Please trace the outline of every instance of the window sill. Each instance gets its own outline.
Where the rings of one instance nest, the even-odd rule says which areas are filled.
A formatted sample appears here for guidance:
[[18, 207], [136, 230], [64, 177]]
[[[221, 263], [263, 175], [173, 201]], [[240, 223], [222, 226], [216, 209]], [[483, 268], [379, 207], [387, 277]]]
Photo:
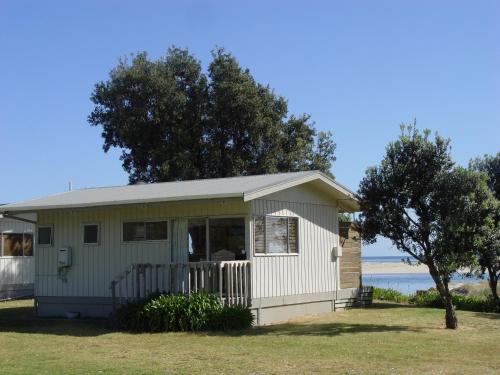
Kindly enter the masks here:
[[272, 253], [268, 254], [253, 254], [254, 257], [296, 257], [300, 254], [298, 253]]
[[123, 245], [126, 245], [131, 244], [129, 245], [146, 244], [162, 243], [166, 243], [170, 240], [167, 239], [163, 239], [165, 240], [144, 240], [126, 241], [121, 241], [122, 246]]

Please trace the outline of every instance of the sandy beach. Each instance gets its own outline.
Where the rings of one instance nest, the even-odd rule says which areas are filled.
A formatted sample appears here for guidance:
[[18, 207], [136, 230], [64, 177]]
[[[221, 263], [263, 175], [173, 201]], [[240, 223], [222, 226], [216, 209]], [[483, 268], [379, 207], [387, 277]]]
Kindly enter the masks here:
[[[429, 274], [428, 266], [422, 264], [417, 266], [418, 265], [409, 265], [403, 262], [397, 263], [386, 263], [382, 262], [378, 263], [370, 262], [362, 262], [362, 273], [366, 275], [375, 274]], [[468, 272], [468, 269], [464, 269], [459, 271], [459, 273]]]
[[411, 266], [407, 264], [403, 263], [382, 263], [362, 262], [362, 271], [364, 275], [373, 274], [413, 274], [428, 273], [428, 267], [425, 265]]

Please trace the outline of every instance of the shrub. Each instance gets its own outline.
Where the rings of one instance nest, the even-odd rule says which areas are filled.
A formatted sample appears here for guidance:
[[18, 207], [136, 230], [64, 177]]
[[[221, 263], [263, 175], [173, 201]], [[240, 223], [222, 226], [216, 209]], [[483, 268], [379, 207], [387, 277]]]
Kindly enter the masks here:
[[190, 331], [243, 329], [251, 327], [253, 323], [253, 316], [249, 308], [240, 306], [227, 307], [221, 304], [217, 296], [205, 293], [194, 293], [188, 296], [182, 295], [164, 295], [154, 296], [142, 301], [130, 303], [120, 308], [117, 313], [117, 320], [120, 326], [124, 328], [139, 331], [159, 332], [166, 331]]
[[411, 296], [409, 302], [418, 306], [430, 307], [439, 308], [444, 308], [440, 294], [434, 290], [430, 290], [428, 291], [419, 291], [415, 294]]
[[373, 299], [396, 302], [400, 303], [404, 302], [408, 302], [409, 298], [409, 297], [398, 291], [393, 289], [387, 288], [389, 289], [374, 287], [373, 290]]
[[[495, 304], [492, 298], [486, 298], [482, 296], [452, 295], [452, 301], [457, 310], [461, 310], [479, 312], [495, 312], [496, 310]], [[443, 302], [438, 292], [434, 290], [430, 290], [428, 291], [420, 292], [411, 297], [410, 302], [418, 306], [440, 308], [444, 308]]]
[[213, 324], [212, 329], [217, 330], [240, 330], [249, 328], [253, 325], [254, 321], [254, 317], [252, 313], [249, 308], [241, 306], [224, 306], [219, 312], [218, 316], [213, 320]]

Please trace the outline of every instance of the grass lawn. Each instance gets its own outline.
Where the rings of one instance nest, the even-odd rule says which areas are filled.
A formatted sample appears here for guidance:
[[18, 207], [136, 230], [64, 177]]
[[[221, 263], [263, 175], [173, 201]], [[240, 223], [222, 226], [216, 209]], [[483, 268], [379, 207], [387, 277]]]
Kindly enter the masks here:
[[269, 374], [320, 373], [372, 374], [383, 373], [406, 374], [500, 374], [500, 314], [458, 312], [460, 329], [453, 331], [443, 329], [444, 314], [442, 310], [386, 304], [376, 304], [370, 308], [345, 311], [300, 319], [286, 324], [257, 328], [248, 331], [228, 334], [202, 333], [195, 334], [185, 333], [138, 334], [110, 331], [103, 322], [35, 319], [32, 312], [33, 301], [0, 302], [0, 374], [66, 374], [70, 373], [93, 374], [155, 374]]

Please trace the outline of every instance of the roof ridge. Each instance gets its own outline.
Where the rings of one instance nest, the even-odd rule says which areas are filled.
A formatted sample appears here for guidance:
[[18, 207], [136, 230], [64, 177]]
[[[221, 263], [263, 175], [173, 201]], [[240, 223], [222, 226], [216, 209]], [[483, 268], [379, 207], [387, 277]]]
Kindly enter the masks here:
[[286, 175], [307, 174], [313, 172], [320, 172], [315, 170], [308, 170], [306, 171], [284, 172], [273, 173], [267, 174], [249, 175], [245, 175], [225, 177], [205, 178], [185, 180], [156, 182], [140, 184], [118, 185], [89, 187], [77, 188], [67, 192], [59, 193], [55, 193], [58, 194], [69, 193], [73, 191], [89, 190], [96, 189], [120, 188], [123, 187], [136, 187], [166, 184], [193, 182], [198, 181], [196, 182], [209, 181], [224, 180], [240, 178], [260, 177], [269, 176]]

